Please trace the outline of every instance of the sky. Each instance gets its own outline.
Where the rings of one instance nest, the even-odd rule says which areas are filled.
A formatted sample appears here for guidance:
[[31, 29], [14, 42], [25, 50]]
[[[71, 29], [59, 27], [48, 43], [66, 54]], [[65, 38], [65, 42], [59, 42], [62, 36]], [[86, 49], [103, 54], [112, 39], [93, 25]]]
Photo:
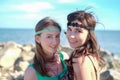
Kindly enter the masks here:
[[88, 7], [93, 7], [90, 9], [86, 11], [91, 12], [93, 12], [95, 17], [96, 17], [97, 21], [105, 25], [97, 24], [96, 27], [97, 30], [120, 30], [120, 0], [0, 0], [0, 28], [19, 28], [30, 29], [34, 29], [38, 21], [45, 17], [50, 17], [57, 21], [62, 27], [64, 29], [66, 29], [66, 25], [67, 21], [66, 19], [68, 14], [74, 11], [79, 10], [83, 10]]

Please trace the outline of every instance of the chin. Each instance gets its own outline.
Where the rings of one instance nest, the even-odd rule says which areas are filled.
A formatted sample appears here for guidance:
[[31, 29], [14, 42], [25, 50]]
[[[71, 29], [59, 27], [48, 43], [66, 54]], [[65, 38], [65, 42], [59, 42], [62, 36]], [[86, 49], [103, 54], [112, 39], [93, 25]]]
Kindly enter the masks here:
[[76, 48], [80, 46], [81, 45], [71, 45], [71, 44], [69, 45], [73, 48]]
[[74, 45], [69, 45], [73, 48], [76, 48], [76, 46]]
[[54, 50], [52, 51], [51, 49], [51, 53], [56, 53], [57, 51], [58, 50]]

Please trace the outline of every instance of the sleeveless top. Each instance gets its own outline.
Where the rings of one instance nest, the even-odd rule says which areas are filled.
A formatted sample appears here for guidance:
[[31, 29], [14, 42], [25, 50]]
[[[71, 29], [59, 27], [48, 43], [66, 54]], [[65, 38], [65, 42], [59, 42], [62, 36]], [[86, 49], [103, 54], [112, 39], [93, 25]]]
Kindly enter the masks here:
[[[67, 73], [67, 67], [64, 60], [63, 56], [61, 51], [60, 50], [59, 54], [62, 64], [63, 68], [62, 72], [56, 76], [51, 77], [47, 76], [42, 76], [39, 72], [35, 70], [36, 71], [37, 79], [40, 80], [68, 80]], [[33, 64], [30, 64], [29, 66], [35, 69]]]
[[90, 57], [88, 56], [91, 61], [93, 65], [94, 71], [95, 69], [96, 80], [98, 80], [98, 76], [96, 67], [95, 67], [94, 63]]

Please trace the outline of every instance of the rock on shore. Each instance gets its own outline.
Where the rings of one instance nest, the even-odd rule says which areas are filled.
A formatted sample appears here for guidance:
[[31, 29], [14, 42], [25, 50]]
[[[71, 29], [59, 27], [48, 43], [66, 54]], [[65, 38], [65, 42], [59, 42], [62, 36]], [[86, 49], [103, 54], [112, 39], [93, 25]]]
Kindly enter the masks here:
[[[16, 42], [7, 42], [5, 43], [0, 43], [0, 80], [23, 80], [24, 74], [25, 71], [29, 64], [30, 63], [32, 63], [32, 60], [35, 53], [35, 46], [31, 44], [23, 44], [23, 45], [15, 43]], [[106, 65], [101, 73], [101, 75], [100, 80], [120, 80], [120, 60], [118, 56], [114, 55], [110, 52], [106, 50], [102, 49], [101, 50], [100, 49], [102, 56], [106, 62]], [[69, 55], [71, 54], [69, 53], [71, 53], [73, 49], [69, 48], [71, 47], [65, 46], [61, 46], [61, 50], [65, 52]]]

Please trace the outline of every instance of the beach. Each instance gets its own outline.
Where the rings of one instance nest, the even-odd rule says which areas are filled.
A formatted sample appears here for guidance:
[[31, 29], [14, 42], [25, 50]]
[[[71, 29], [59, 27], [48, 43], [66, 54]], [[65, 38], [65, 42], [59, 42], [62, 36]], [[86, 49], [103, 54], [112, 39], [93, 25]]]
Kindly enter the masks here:
[[[19, 44], [13, 41], [10, 41], [6, 42], [0, 43], [0, 80], [23, 80], [24, 74], [24, 73], [26, 69], [29, 65], [29, 64], [33, 62], [32, 60], [34, 56], [35, 52], [35, 45], [31, 44]], [[101, 56], [103, 57], [105, 61], [105, 65], [103, 69], [102, 68], [101, 73], [100, 80], [120, 80], [119, 75], [120, 77], [120, 60], [118, 56], [116, 55], [112, 55], [114, 54], [109, 51], [102, 48], [101, 47], [100, 52]], [[71, 53], [73, 49], [72, 50], [69, 46], [65, 45], [61, 45], [61, 47], [60, 47], [62, 51], [66, 52], [69, 57]]]

